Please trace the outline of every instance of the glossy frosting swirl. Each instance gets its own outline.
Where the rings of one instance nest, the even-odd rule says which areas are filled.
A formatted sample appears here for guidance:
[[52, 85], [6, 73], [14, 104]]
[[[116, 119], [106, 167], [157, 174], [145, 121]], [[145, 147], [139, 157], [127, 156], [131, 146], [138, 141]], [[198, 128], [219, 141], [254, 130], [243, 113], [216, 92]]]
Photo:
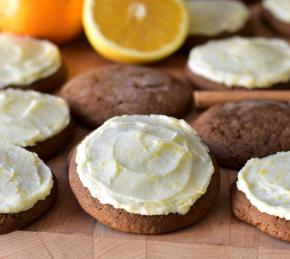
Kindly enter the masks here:
[[215, 82], [223, 84], [228, 87], [263, 88], [270, 87], [278, 83], [288, 82], [290, 79], [290, 45], [285, 41], [277, 39], [253, 38], [248, 38], [234, 37], [229, 39], [212, 41], [200, 46], [195, 47], [191, 50], [188, 62], [189, 69], [194, 73]]
[[40, 40], [29, 37], [20, 36], [4, 33], [0, 33], [0, 88], [2, 88], [13, 85], [22, 86], [24, 87], [40, 79], [50, 76], [60, 68], [61, 64], [61, 55], [56, 45], [45, 40]]
[[244, 193], [250, 202], [260, 211], [267, 214], [290, 220], [290, 152], [281, 152], [261, 159], [257, 158], [250, 159], [238, 174], [237, 188]]
[[50, 193], [53, 185], [53, 181], [52, 174], [50, 170], [37, 155], [17, 146], [8, 145], [1, 143], [0, 154], [0, 213], [16, 213], [27, 210], [33, 207], [36, 202], [40, 200], [44, 200]]
[[127, 116], [115, 117], [109, 120], [102, 126], [87, 136], [77, 148], [76, 161], [78, 174], [83, 185], [88, 188], [90, 194], [104, 204], [109, 204], [117, 208], [121, 208], [131, 213], [146, 215], [159, 215], [173, 213], [185, 214], [199, 197], [205, 193], [210, 182], [214, 169], [208, 150], [201, 142], [195, 131], [184, 121], [165, 116], [157, 115], [145, 116], [133, 115]]
[[189, 33], [190, 35], [209, 36], [215, 36], [222, 33], [232, 33], [236, 32], [241, 29], [246, 23], [250, 15], [250, 13], [246, 6], [242, 3], [238, 1], [218, 0], [220, 1], [212, 0], [197, 0], [193, 1], [187, 1], [191, 18]]
[[29, 91], [8, 89], [0, 91], [0, 142], [4, 143], [13, 144], [25, 147], [28, 146], [33, 146], [39, 142], [44, 141], [56, 135], [64, 129], [70, 123], [70, 116], [68, 104], [62, 98], [46, 94], [39, 93], [35, 91]]

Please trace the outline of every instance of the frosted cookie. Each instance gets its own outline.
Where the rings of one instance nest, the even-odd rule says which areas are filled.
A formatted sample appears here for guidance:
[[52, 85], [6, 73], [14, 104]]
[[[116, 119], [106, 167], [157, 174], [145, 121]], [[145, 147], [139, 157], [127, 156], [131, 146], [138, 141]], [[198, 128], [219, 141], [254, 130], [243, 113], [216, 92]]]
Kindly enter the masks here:
[[262, 13], [267, 22], [274, 30], [283, 35], [286, 36], [290, 37], [290, 1], [288, 0], [264, 0], [262, 3]]
[[81, 207], [89, 214], [102, 223], [121, 231], [146, 234], [159, 234], [177, 230], [195, 223], [208, 212], [219, 191], [220, 181], [219, 171], [209, 155], [207, 147], [202, 143], [194, 130], [184, 121], [165, 116], [157, 115], [144, 116], [138, 115], [113, 117], [90, 134], [79, 144], [71, 160], [69, 170], [69, 177], [70, 185]]
[[24, 90], [31, 89], [43, 92], [49, 92], [60, 86], [63, 82], [65, 78], [65, 70], [61, 59], [61, 55], [58, 47], [49, 41], [36, 39], [29, 37], [20, 36], [4, 33], [0, 33], [0, 89], [8, 88], [9, 87], [20, 88]]
[[253, 225], [262, 231], [274, 237], [290, 242], [290, 198], [289, 194], [290, 190], [290, 152], [282, 152], [261, 159], [255, 158], [249, 160], [239, 173], [237, 182], [233, 183], [231, 193], [232, 213], [239, 219]]
[[70, 135], [72, 126], [70, 116], [69, 107], [65, 100], [58, 97], [46, 94], [42, 94], [34, 91], [26, 91], [10, 89], [0, 91], [0, 142], [3, 143], [12, 144], [24, 147], [31, 151], [35, 152], [42, 158], [49, 158], [59, 151], [62, 146], [67, 142]]
[[212, 107], [199, 116], [193, 124], [194, 127], [200, 135], [205, 144], [208, 146], [220, 165], [226, 167], [234, 169], [240, 169], [251, 157], [262, 157], [273, 154], [280, 151], [286, 151], [290, 150], [290, 106], [286, 103], [271, 101], [243, 101], [239, 102], [234, 102], [221, 105], [216, 105]]
[[218, 1], [214, 0], [197, 0], [195, 1], [187, 1], [187, 3], [191, 17], [191, 22], [189, 32], [189, 37], [186, 43], [187, 47], [202, 43], [203, 43], [211, 39], [218, 38], [223, 38], [235, 35], [245, 35], [249, 34], [249, 27], [248, 22], [250, 15], [248, 8], [242, 3], [238, 1], [234, 1], [222, 0]]
[[177, 79], [165, 73], [158, 70], [144, 67], [124, 65], [112, 65], [90, 70], [70, 80], [61, 90], [60, 95], [68, 101], [74, 114], [85, 124], [90, 127], [94, 128], [100, 125], [108, 119], [114, 116], [128, 114], [138, 114], [142, 115], [155, 114], [161, 114], [176, 117], [183, 117], [191, 109], [192, 101], [192, 87], [181, 82]]
[[1, 143], [0, 150], [0, 234], [4, 234], [18, 229], [32, 222], [44, 214], [54, 203], [56, 194], [56, 184], [52, 172], [37, 155], [17, 146], [8, 145]]
[[187, 65], [188, 75], [195, 87], [200, 89], [209, 90], [222, 90], [245, 89], [267, 89], [273, 87], [287, 88], [290, 86], [289, 82], [290, 76], [290, 45], [285, 41], [277, 39], [253, 38], [247, 38], [235, 37], [228, 39], [208, 42], [207, 44], [193, 48], [190, 53]]

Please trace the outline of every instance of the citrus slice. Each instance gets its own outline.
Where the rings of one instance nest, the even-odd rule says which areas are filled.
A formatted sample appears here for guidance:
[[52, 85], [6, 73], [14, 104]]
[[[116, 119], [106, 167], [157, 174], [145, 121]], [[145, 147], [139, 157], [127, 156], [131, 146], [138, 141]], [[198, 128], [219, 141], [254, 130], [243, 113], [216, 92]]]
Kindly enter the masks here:
[[88, 0], [84, 0], [83, 21], [86, 35], [92, 46], [102, 55], [110, 59], [121, 62], [132, 63], [144, 63], [159, 60], [171, 54], [179, 48], [183, 43], [188, 33], [189, 21], [189, 17], [185, 3], [181, 0]]

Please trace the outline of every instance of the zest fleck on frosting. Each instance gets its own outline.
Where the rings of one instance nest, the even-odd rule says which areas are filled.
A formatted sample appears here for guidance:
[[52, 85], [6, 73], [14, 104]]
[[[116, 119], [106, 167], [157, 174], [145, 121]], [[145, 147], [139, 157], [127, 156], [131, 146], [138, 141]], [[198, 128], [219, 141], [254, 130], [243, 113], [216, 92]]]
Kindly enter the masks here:
[[140, 115], [113, 117], [86, 137], [77, 148], [76, 161], [78, 175], [84, 187], [88, 188], [91, 196], [97, 199], [103, 204], [109, 204], [116, 208], [121, 208], [130, 213], [135, 213], [143, 215], [164, 215], [172, 213], [186, 214], [190, 208], [206, 191], [214, 171], [214, 167], [206, 146], [201, 141], [196, 132], [184, 121], [161, 115], [144, 116]]

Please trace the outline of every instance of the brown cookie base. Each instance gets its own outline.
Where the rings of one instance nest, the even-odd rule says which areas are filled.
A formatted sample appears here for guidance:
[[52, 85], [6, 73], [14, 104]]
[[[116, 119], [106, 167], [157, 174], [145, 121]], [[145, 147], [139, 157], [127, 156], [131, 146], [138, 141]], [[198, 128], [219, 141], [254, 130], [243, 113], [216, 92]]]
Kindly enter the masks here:
[[264, 157], [282, 151], [290, 150], [290, 106], [286, 103], [275, 101], [252, 100], [254, 101], [248, 101], [232, 102], [213, 106], [199, 116], [193, 123], [193, 127], [196, 129], [204, 143], [208, 146], [220, 166], [233, 169], [240, 169], [251, 157]]
[[72, 120], [71, 120], [67, 127], [58, 134], [42, 142], [37, 143], [35, 146], [27, 147], [25, 148], [30, 151], [37, 153], [40, 158], [46, 160], [51, 158], [57, 154], [69, 141], [71, 137], [73, 132], [74, 124]]
[[161, 114], [180, 118], [190, 111], [193, 99], [192, 94], [192, 88], [189, 84], [181, 82], [179, 79], [155, 69], [129, 65], [110, 65], [91, 70], [76, 77], [71, 80], [63, 86], [59, 94], [69, 102], [73, 115], [81, 122], [90, 128], [95, 128], [101, 125], [107, 120], [115, 116], [135, 114], [142, 115], [157, 114]]
[[238, 219], [245, 222], [255, 226], [263, 232], [274, 237], [285, 241], [290, 242], [290, 221], [275, 216], [269, 215], [265, 213], [260, 212], [257, 208], [252, 205], [244, 193], [238, 190], [236, 186], [236, 182], [234, 182], [231, 187], [231, 207], [233, 215]]
[[275, 30], [277, 32], [283, 36], [290, 37], [290, 23], [287, 23], [277, 18], [269, 11], [264, 8], [262, 8], [262, 12], [261, 10], [262, 16], [269, 26]]
[[56, 199], [57, 191], [57, 184], [55, 176], [54, 178], [54, 182], [50, 195], [48, 196], [43, 200], [38, 201], [31, 209], [17, 213], [0, 213], [0, 234], [6, 234], [13, 231], [17, 230], [31, 223], [40, 217], [47, 211], [52, 207]]
[[201, 198], [196, 201], [187, 214], [183, 215], [177, 214], [173, 214], [153, 216], [146, 216], [138, 214], [129, 213], [122, 209], [116, 209], [112, 206], [107, 204], [102, 204], [96, 199], [91, 196], [87, 188], [83, 186], [78, 176], [75, 161], [75, 151], [70, 162], [69, 173], [69, 179], [70, 185], [80, 205], [87, 213], [100, 222], [120, 231], [139, 234], [160, 234], [175, 231], [193, 224], [200, 220], [208, 211], [210, 209], [218, 194], [220, 186], [220, 176], [218, 168], [215, 166], [215, 172], [207, 191]]
[[16, 85], [7, 86], [6, 88], [15, 88], [23, 90], [33, 90], [41, 92], [51, 92], [62, 85], [65, 81], [67, 77], [67, 72], [66, 68], [64, 64], [61, 65], [61, 66], [56, 72], [49, 76], [38, 80], [29, 85], [26, 86]]
[[227, 38], [237, 36], [241, 36], [248, 37], [252, 35], [252, 28], [250, 22], [248, 21], [241, 29], [233, 33], [225, 32], [219, 34], [214, 36], [194, 35], [189, 35], [186, 40], [182, 48], [183, 49], [188, 51], [194, 46], [203, 44], [211, 40], [215, 40]]
[[202, 76], [193, 73], [187, 66], [186, 71], [187, 76], [191, 82], [194, 86], [194, 88], [199, 90], [214, 91], [245, 91], [258, 90], [262, 91], [267, 90], [273, 90], [273, 88], [278, 89], [282, 89], [286, 90], [286, 89], [290, 90], [290, 82], [276, 84], [268, 88], [258, 88], [248, 89], [244, 87], [240, 86], [236, 86], [230, 87], [226, 86], [225, 84], [217, 83]]

